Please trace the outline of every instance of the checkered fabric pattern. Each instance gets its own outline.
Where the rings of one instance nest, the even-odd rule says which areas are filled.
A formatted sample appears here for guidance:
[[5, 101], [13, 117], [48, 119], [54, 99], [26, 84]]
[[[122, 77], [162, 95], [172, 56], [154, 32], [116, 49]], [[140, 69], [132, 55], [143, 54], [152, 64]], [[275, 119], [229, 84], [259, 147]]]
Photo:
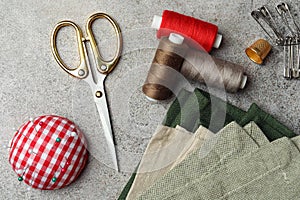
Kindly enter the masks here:
[[68, 185], [76, 179], [86, 164], [88, 156], [86, 140], [82, 132], [78, 129], [74, 123], [67, 119], [62, 117], [51, 115], [46, 116], [41, 116], [23, 124], [15, 134], [10, 144], [9, 161], [13, 169], [19, 175], [19, 181], [23, 181], [27, 184], [34, 188], [46, 190], [52, 190], [61, 188]]

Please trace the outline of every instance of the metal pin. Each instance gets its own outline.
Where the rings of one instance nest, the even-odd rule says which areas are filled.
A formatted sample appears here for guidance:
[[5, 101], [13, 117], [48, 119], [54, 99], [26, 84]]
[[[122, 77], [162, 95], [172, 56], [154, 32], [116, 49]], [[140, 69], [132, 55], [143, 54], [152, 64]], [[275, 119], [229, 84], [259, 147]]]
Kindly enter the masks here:
[[289, 60], [288, 62], [289, 66], [290, 76], [292, 76], [292, 73], [291, 73], [294, 67], [294, 45], [292, 45], [293, 38], [289, 38]]
[[[299, 78], [300, 76], [300, 71], [299, 73], [300, 69], [300, 44], [298, 44], [296, 47], [296, 66], [294, 66], [293, 73], [293, 77], [295, 78]], [[298, 43], [299, 41], [299, 40], [297, 37]]]
[[69, 137], [76, 137], [77, 135], [76, 131], [71, 131], [73, 132], [68, 131], [67, 134]]
[[[299, 72], [300, 56], [299, 58], [300, 54], [300, 50], [299, 45], [300, 47], [299, 43], [298, 45], [292, 45], [293, 47], [293, 61], [292, 76], [294, 78], [299, 78]], [[297, 38], [293, 38], [293, 40], [297, 40], [292, 43], [298, 43], [299, 41], [299, 39]]]
[[290, 55], [291, 49], [291, 45], [289, 45], [290, 43], [291, 37], [289, 37], [285, 40], [284, 51], [284, 77], [288, 79], [292, 78], [291, 77], [290, 60], [290, 59], [291, 53]]
[[38, 153], [33, 149], [29, 149], [28, 152], [29, 154], [33, 154], [37, 155]]
[[[283, 25], [287, 28], [288, 33], [282, 32], [279, 28], [278, 23], [276, 23], [274, 19], [271, 15], [267, 7], [263, 6], [258, 9], [251, 12], [252, 17], [256, 20], [263, 30], [270, 38], [276, 45], [283, 46], [284, 52], [284, 56], [283, 60], [284, 64], [284, 77], [288, 79], [295, 78], [300, 78], [300, 29], [293, 16], [287, 3], [278, 3], [275, 8], [277, 12], [283, 21]], [[267, 26], [262, 25], [263, 21]], [[266, 28], [269, 27], [268, 32]]]
[[[286, 78], [298, 78], [299, 76], [300, 55], [299, 48], [299, 38], [300, 30], [290, 11], [288, 4], [284, 3], [281, 3], [276, 6], [276, 9], [278, 13], [283, 21], [285, 25], [291, 33], [292, 37], [287, 37], [288, 42], [286, 43], [289, 47], [289, 54], [288, 52], [289, 57], [287, 65], [288, 65], [288, 69], [286, 69], [285, 74]], [[292, 23], [293, 24], [289, 23], [288, 19], [288, 17]], [[291, 26], [293, 25], [294, 27]]]
[[[274, 42], [278, 45], [282, 44], [283, 40], [283, 36], [278, 30], [278, 28], [274, 20], [267, 7], [266, 6], [262, 6], [262, 7], [256, 10], [251, 12], [251, 16], [254, 18], [264, 31], [269, 37], [271, 39], [276, 41]], [[269, 27], [273, 32], [274, 34], [269, 33], [261, 22], [260, 19], [262, 19]], [[275, 33], [275, 38], [271, 35], [274, 35]]]
[[[288, 4], [284, 3], [279, 3], [275, 8], [285, 24], [290, 31], [293, 36], [298, 36], [300, 30], [297, 24], [290, 11]], [[295, 28], [296, 29], [293, 29], [288, 21], [288, 17], [289, 17], [293, 24]]]

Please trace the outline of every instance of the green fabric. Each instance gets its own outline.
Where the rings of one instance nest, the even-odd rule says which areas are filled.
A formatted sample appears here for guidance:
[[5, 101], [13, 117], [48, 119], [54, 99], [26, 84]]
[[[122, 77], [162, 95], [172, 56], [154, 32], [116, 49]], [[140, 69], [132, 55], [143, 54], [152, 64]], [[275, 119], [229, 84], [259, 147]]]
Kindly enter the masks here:
[[[154, 199], [163, 199], [170, 196], [179, 188], [194, 180], [209, 174], [223, 165], [250, 152], [259, 148], [255, 141], [247, 134], [247, 132], [236, 123], [232, 122], [225, 127], [213, 137], [209, 139], [197, 150], [166, 174], [142, 194], [138, 199], [140, 200], [145, 199], [149, 200]], [[261, 140], [258, 137], [257, 140]]]
[[[259, 149], [222, 166], [210, 174], [197, 180], [193, 180], [189, 183], [178, 189], [163, 199], [173, 199], [180, 200], [197, 199], [201, 200], [212, 199], [225, 199], [229, 200], [252, 199], [293, 199], [297, 190], [299, 190], [300, 184], [299, 180], [300, 176], [300, 156], [299, 151], [290, 139], [283, 137], [259, 148]], [[156, 199], [162, 199], [159, 195]]]
[[[297, 135], [283, 125], [270, 115], [265, 112], [255, 104], [251, 105], [247, 113], [233, 105], [225, 102], [221, 99], [199, 89], [195, 89], [194, 95], [186, 90], [182, 90], [169, 108], [162, 125], [173, 127], [176, 127], [176, 125], [180, 125], [189, 131], [194, 132], [201, 125], [209, 129], [214, 132], [216, 132], [221, 128], [231, 122], [235, 121], [243, 126], [251, 121], [255, 121], [259, 127], [264, 133], [270, 141], [272, 141], [283, 136], [292, 137]], [[120, 200], [125, 199], [135, 177], [131, 177], [120, 195]], [[210, 101], [217, 107], [212, 109], [216, 112], [211, 113], [212, 110]], [[223, 117], [219, 120], [218, 116], [222, 116], [226, 113], [225, 122]], [[200, 105], [193, 105], [196, 101]], [[213, 118], [213, 125], [209, 124]], [[200, 113], [200, 117], [196, 118], [199, 114], [196, 113]], [[225, 106], [227, 111], [224, 111]], [[196, 108], [200, 109], [200, 111], [195, 109]], [[194, 116], [192, 118], [188, 116]]]
[[[296, 136], [296, 134], [267, 113], [260, 108], [254, 102], [250, 107], [248, 111], [246, 112], [231, 104], [224, 101], [223, 100], [197, 88], [196, 88], [194, 92], [188, 96], [186, 92], [180, 92], [185, 96], [179, 96], [178, 99], [187, 98], [181, 106], [183, 109], [178, 108], [177, 100], [170, 106], [163, 124], [172, 127], [179, 125], [191, 132], [194, 132], [201, 125], [209, 129], [213, 132], [217, 132], [229, 123], [235, 121], [242, 126], [247, 125], [250, 121], [254, 121], [264, 133], [270, 141], [272, 141], [281, 137], [285, 136], [290, 138]], [[175, 120], [171, 123], [171, 118], [174, 119], [174, 115], [176, 115]]]
[[209, 100], [202, 95], [199, 91], [195, 91], [189, 95], [188, 96], [187, 100], [184, 102], [183, 107], [181, 110], [180, 114], [177, 115], [175, 119], [171, 124], [170, 126], [172, 127], [178, 125], [179, 122], [181, 124], [179, 125], [187, 130], [190, 130], [193, 132], [197, 131], [195, 130], [191, 130], [191, 126], [192, 128], [194, 125], [196, 120], [200, 117], [199, 114], [200, 114], [198, 110], [202, 110], [209, 104]]
[[163, 125], [175, 128], [176, 126], [177, 125], [173, 126], [172, 125], [176, 119], [174, 118], [178, 117], [180, 121], [181, 111], [183, 107], [183, 106], [191, 93], [185, 90], [181, 90], [178, 95], [176, 99], [173, 102], [171, 107], [173, 108], [171, 110], [170, 108], [167, 112], [166, 116], [164, 120]]
[[[163, 124], [172, 127], [176, 127], [177, 124], [192, 132], [195, 132], [198, 128], [201, 125], [209, 129], [214, 132], [218, 132], [222, 128], [229, 123], [233, 121], [237, 121], [246, 114], [246, 112], [226, 102], [221, 99], [210, 94], [206, 92], [196, 88], [193, 93], [188, 94], [185, 92], [181, 92], [178, 97], [178, 99], [184, 99], [181, 111], [178, 107], [178, 100], [175, 100], [170, 107], [164, 120]], [[176, 116], [174, 121], [170, 124], [170, 119], [174, 118], [174, 114]], [[213, 109], [211, 103], [213, 101]], [[223, 120], [225, 116], [225, 121]]]
[[131, 176], [129, 180], [123, 189], [119, 197], [118, 196], [118, 200], [125, 200], [128, 194], [133, 183], [136, 176], [137, 167], [134, 172]]
[[250, 107], [246, 114], [238, 123], [242, 126], [249, 123], [250, 121], [254, 121], [261, 129], [266, 135], [270, 141], [272, 141], [285, 136], [289, 138], [295, 137], [297, 135], [296, 134], [285, 126], [280, 123], [273, 117], [269, 114], [264, 111], [260, 108], [254, 102]]

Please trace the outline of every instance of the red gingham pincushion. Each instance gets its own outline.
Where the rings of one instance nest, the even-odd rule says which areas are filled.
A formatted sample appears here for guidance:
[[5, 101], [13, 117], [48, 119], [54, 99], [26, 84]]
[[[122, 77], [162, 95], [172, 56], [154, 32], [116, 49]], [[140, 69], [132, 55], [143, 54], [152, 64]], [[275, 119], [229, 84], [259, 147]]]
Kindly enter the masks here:
[[61, 188], [69, 184], [76, 179], [86, 164], [88, 156], [86, 139], [83, 134], [76, 126], [73, 122], [65, 118], [57, 116], [50, 115], [48, 116], [41, 116], [23, 124], [15, 134], [10, 144], [9, 161], [13, 169], [19, 176], [19, 181], [23, 181], [34, 188], [46, 190], [52, 190]]

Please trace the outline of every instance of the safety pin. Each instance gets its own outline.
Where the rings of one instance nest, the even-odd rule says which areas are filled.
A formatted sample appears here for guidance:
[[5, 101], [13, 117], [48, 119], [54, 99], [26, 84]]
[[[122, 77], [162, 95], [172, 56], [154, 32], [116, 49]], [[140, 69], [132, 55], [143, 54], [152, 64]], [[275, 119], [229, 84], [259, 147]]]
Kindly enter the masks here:
[[[287, 45], [289, 45], [289, 54], [288, 63], [283, 63], [286, 65], [287, 64], [289, 69], [286, 69], [286, 71], [284, 74], [286, 78], [299, 78], [299, 72], [300, 58], [299, 37], [300, 30], [298, 25], [297, 24], [290, 11], [288, 4], [284, 3], [279, 3], [275, 8], [286, 26], [289, 30], [293, 37], [294, 38], [289, 38], [288, 36], [287, 41], [288, 39]], [[291, 22], [294, 26], [294, 28], [291, 26], [289, 22], [287, 17], [289, 17]], [[287, 54], [283, 55], [287, 57]]]
[[[278, 13], [287, 27], [290, 30], [291, 34], [295, 37], [300, 35], [298, 35], [300, 31], [298, 24], [297, 26], [297, 24], [290, 11], [288, 4], [284, 3], [279, 3], [275, 8]], [[294, 26], [296, 29], [296, 30], [291, 27], [287, 17], [288, 16], [294, 25]]]
[[[296, 43], [299, 43], [296, 46], [296, 63], [293, 64], [295, 64], [292, 71], [292, 76], [295, 78], [299, 78], [300, 76], [300, 71], [299, 73], [300, 67], [300, 48], [299, 39], [297, 36], [296, 41], [297, 39]], [[294, 47], [292, 48], [295, 48], [295, 45], [293, 45]]]
[[288, 49], [292, 46], [289, 46], [290, 39], [288, 38], [287, 38], [284, 43], [284, 53], [283, 57], [284, 67], [284, 77], [288, 79], [289, 79], [291, 78], [291, 74], [289, 61], [290, 55], [290, 49]]
[[[289, 71], [288, 69], [287, 75], [285, 72], [285, 77], [288, 78], [299, 78], [299, 72], [300, 58], [299, 37], [300, 29], [292, 15], [289, 7], [288, 4], [284, 3], [279, 3], [275, 8], [280, 16], [285, 25], [289, 30], [294, 38], [288, 37], [287, 38], [288, 41], [287, 44], [289, 47], [288, 59], [288, 63], [284, 63], [286, 67], [288, 64]], [[294, 29], [291, 25], [288, 20], [288, 16], [294, 27]], [[283, 55], [287, 57], [287, 54]]]
[[295, 43], [299, 43], [299, 41], [297, 38], [292, 37], [288, 36], [289, 37], [286, 37], [284, 48], [284, 77], [288, 79], [295, 78], [299, 78], [300, 76], [299, 65], [300, 67], [300, 51], [299, 44], [298, 45], [294, 45]]
[[276, 37], [275, 42], [275, 44], [280, 45], [282, 45], [284, 42], [283, 36], [278, 30], [278, 28], [274, 20], [267, 7], [266, 6], [262, 6], [262, 7], [256, 10], [251, 12], [251, 16], [254, 18], [271, 40], [274, 40], [274, 37], [268, 32], [260, 21], [261, 18], [271, 29], [274, 33]]
[[[283, 60], [284, 64], [284, 77], [288, 79], [295, 78], [300, 78], [300, 29], [293, 16], [287, 3], [280, 3], [275, 6], [275, 8], [283, 22], [283, 25], [287, 28], [289, 33], [282, 32], [278, 25], [270, 13], [267, 7], [263, 6], [260, 8], [251, 12], [252, 17], [254, 18], [271, 40], [273, 40], [276, 45], [283, 46], [284, 50], [284, 56]], [[261, 22], [262, 20], [268, 25], [264, 26]], [[271, 29], [271, 32], [266, 29], [267, 26]]]

